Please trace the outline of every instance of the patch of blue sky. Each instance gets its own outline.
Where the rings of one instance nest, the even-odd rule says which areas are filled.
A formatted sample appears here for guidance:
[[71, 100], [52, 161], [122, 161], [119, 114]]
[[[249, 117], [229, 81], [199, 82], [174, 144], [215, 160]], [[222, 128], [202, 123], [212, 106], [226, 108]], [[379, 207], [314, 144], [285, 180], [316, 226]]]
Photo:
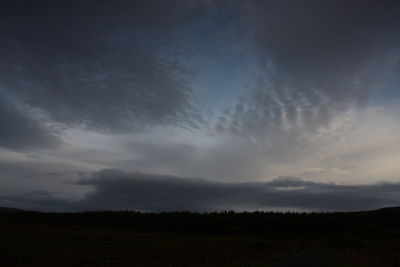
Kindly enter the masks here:
[[251, 87], [255, 79], [256, 66], [252, 60], [253, 59], [240, 55], [234, 55], [221, 55], [216, 57], [205, 59], [197, 75], [192, 82], [192, 84], [195, 89], [197, 98], [200, 103], [205, 105], [212, 110], [221, 110], [237, 101], [239, 96], [243, 94], [246, 90], [246, 88]]
[[383, 87], [375, 90], [370, 93], [369, 98], [369, 104], [372, 105], [380, 105], [394, 101], [396, 101], [400, 99], [400, 70], [398, 70], [392, 80]]
[[254, 56], [249, 48], [236, 42], [232, 42], [232, 38], [237, 38], [225, 30], [234, 26], [230, 23], [234, 20], [236, 14], [234, 10], [225, 10], [223, 14], [219, 14], [190, 26], [187, 31], [187, 35], [183, 43], [185, 57], [188, 65], [192, 67], [192, 71], [194, 74], [190, 80], [191, 86], [194, 89], [196, 102], [205, 110], [216, 112], [221, 111], [227, 107], [235, 103], [248, 87], [252, 87], [256, 76], [257, 65]]

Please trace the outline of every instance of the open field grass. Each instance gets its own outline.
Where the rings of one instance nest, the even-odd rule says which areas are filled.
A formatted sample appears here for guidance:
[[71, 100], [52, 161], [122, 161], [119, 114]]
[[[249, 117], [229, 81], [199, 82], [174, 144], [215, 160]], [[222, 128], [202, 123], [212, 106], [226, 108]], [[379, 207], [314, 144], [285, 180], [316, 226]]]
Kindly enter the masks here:
[[79, 223], [82, 218], [72, 223], [52, 220], [42, 218], [39, 214], [27, 216], [4, 214], [0, 218], [0, 266], [167, 266], [239, 266], [358, 266], [400, 266], [400, 240], [394, 235], [389, 233], [385, 234], [369, 233], [364, 235], [344, 233], [329, 233], [317, 235], [303, 235], [287, 234], [280, 232], [266, 234], [246, 233], [204, 233], [193, 231], [136, 231], [124, 227], [109, 225], [95, 225]]

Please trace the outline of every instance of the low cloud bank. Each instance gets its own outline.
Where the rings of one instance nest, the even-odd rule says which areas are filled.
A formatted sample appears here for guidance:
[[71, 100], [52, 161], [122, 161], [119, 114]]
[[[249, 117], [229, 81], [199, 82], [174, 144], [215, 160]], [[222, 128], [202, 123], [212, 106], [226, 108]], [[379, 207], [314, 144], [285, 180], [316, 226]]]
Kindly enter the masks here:
[[0, 204], [15, 207], [44, 210], [122, 210], [126, 209], [148, 211], [195, 211], [200, 212], [226, 210], [271, 210], [338, 211], [365, 210], [400, 205], [400, 183], [391, 183], [387, 182], [364, 185], [341, 185], [330, 183], [321, 183], [302, 180], [294, 177], [280, 177], [274, 180], [266, 182], [238, 183], [223, 183], [191, 178], [185, 178], [173, 176], [126, 172], [114, 169], [105, 169], [79, 178], [76, 183], [83, 186], [93, 187], [93, 191], [76, 201], [62, 200], [52, 193], [28, 194], [23, 197], [0, 197]]

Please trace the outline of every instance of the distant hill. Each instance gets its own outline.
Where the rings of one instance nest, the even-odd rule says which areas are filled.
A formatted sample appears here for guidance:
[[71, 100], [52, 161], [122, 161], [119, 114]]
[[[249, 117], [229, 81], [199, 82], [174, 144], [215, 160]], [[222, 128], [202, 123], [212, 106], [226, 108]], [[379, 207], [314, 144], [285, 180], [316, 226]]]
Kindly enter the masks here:
[[0, 213], [9, 213], [22, 212], [23, 210], [18, 209], [14, 208], [4, 207], [0, 207]]

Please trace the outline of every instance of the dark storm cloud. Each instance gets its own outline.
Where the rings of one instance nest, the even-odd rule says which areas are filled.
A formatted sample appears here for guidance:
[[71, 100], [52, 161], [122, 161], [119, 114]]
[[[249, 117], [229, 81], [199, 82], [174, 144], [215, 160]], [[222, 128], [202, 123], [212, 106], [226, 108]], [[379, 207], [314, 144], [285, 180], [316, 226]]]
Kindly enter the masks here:
[[6, 100], [7, 97], [0, 92], [0, 146], [13, 149], [53, 148], [60, 142], [52, 129], [46, 126], [35, 118], [31, 117], [22, 110], [18, 109], [17, 105], [13, 105], [11, 101]]
[[322, 183], [307, 181], [292, 177], [281, 177], [268, 182], [238, 183], [223, 183], [197, 179], [191, 179], [173, 176], [126, 172], [113, 169], [105, 169], [87, 176], [83, 176], [76, 184], [93, 187], [94, 191], [87, 193], [83, 199], [76, 201], [68, 201], [57, 199], [57, 197], [34, 193], [34, 197], [14, 198], [2, 197], [2, 203], [6, 203], [7, 199], [16, 202], [14, 206], [23, 207], [23, 203], [30, 203], [32, 208], [37, 201], [38, 207], [47, 207], [47, 209], [82, 210], [115, 210], [128, 209], [148, 211], [175, 211], [179, 210], [200, 211], [216, 211], [225, 209], [244, 210], [264, 210], [279, 209], [283, 210], [328, 211], [362, 210], [373, 209], [400, 204], [400, 183], [380, 183], [365, 185], [341, 185], [330, 183]]
[[241, 208], [254, 209], [288, 208], [310, 210], [353, 210], [370, 209], [399, 204], [400, 200], [400, 183], [384, 183], [368, 185], [340, 185], [305, 181], [291, 177], [282, 177], [269, 182], [241, 183], [220, 183], [197, 179], [184, 179], [179, 177], [138, 173], [129, 173], [117, 170], [103, 170], [94, 174], [90, 178], [82, 179], [78, 184], [95, 186], [95, 190], [78, 203], [84, 209], [132, 209], [156, 211], [181, 210], [204, 211]]
[[190, 88], [186, 85], [184, 68], [179, 64], [178, 40], [179, 34], [189, 23], [195, 20], [201, 10], [201, 2], [170, 1], [56, 1], [4, 1], [1, 8], [0, 67], [2, 88], [27, 104], [43, 110], [55, 121], [74, 126], [85, 126], [89, 128], [114, 132], [140, 129], [149, 126], [175, 124], [193, 127], [197, 116], [192, 113]]
[[379, 89], [384, 81], [389, 78], [394, 68], [398, 67], [400, 56], [400, 16], [400, 2], [396, 1], [353, 0], [349, 1], [339, 0], [324, 1], [310, 0], [301, 1], [290, 0], [286, 1], [246, 1], [236, 34], [240, 34], [240, 39], [249, 45], [259, 61], [261, 71], [260, 80], [253, 91], [235, 107], [231, 115], [221, 119], [218, 129], [228, 129], [232, 132], [263, 136], [267, 133], [280, 131], [286, 127], [296, 130], [303, 127], [307, 131], [313, 131], [328, 125], [337, 114], [351, 107], [360, 107], [365, 103], [371, 90]]

